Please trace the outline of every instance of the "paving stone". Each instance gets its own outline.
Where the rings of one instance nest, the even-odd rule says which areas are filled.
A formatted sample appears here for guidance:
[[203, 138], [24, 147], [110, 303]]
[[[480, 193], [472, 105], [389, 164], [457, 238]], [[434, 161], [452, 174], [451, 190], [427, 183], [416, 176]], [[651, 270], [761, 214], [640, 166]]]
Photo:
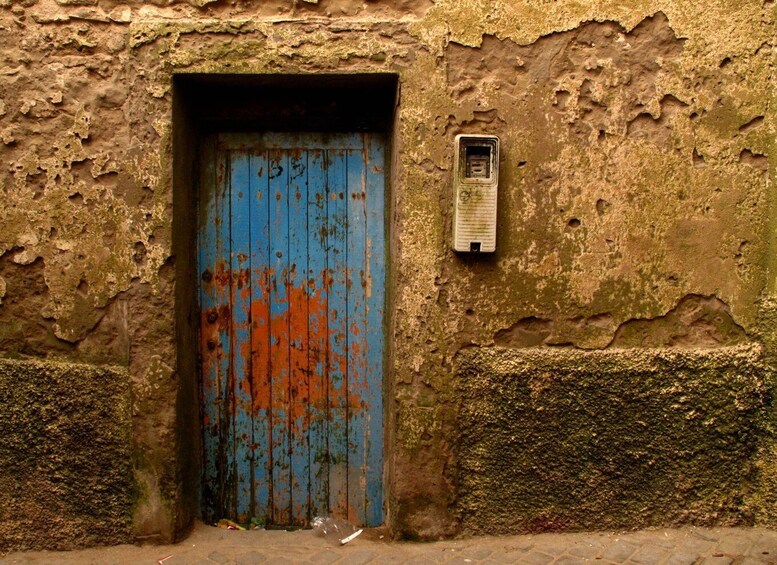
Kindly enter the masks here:
[[715, 542], [719, 541], [719, 537], [714, 530], [705, 530], [695, 529], [691, 531], [691, 535], [697, 538], [707, 541]]
[[[751, 557], [745, 557], [741, 560], [737, 560], [737, 565], [762, 565], [767, 562]], [[774, 561], [770, 562], [774, 564]]]
[[706, 540], [696, 537], [689, 537], [684, 540], [681, 543], [677, 548], [683, 552], [694, 553], [699, 556], [712, 552], [716, 542], [710, 540]]
[[651, 534], [645, 536], [643, 540], [644, 543], [648, 543], [662, 547], [666, 549], [671, 549], [676, 547], [686, 536], [676, 531], [669, 532], [664, 530], [665, 531], [647, 532], [645, 534]]
[[372, 561], [370, 565], [389, 565], [397, 563], [406, 563], [408, 558], [407, 556], [402, 554], [396, 553], [389, 553], [387, 554], [381, 554], [376, 557], [376, 559]]
[[564, 555], [555, 560], [553, 565], [580, 565], [585, 563], [589, 560], [582, 558], [568, 555]]
[[753, 544], [750, 548], [748, 554], [759, 559], [765, 560], [773, 562], [777, 562], [777, 531], [773, 535], [761, 537], [754, 540]]
[[404, 562], [413, 565], [424, 565], [430, 563], [442, 563], [447, 556], [442, 556], [438, 554], [434, 554], [430, 555], [422, 554], [424, 555], [415, 555]]
[[520, 561], [528, 555], [529, 551], [525, 550], [514, 550], [516, 551], [502, 552], [494, 552], [491, 557], [492, 560], [500, 563], [509, 564], [516, 563]]
[[351, 551], [342, 556], [340, 563], [344, 565], [362, 565], [371, 562], [377, 556], [374, 552], [367, 550], [358, 550], [354, 551]]
[[554, 556], [538, 551], [531, 551], [526, 555], [522, 558], [521, 558], [519, 562], [534, 565], [546, 565], [555, 560]]
[[208, 555], [208, 559], [220, 564], [226, 563], [231, 560], [226, 556], [218, 551], [213, 551]]
[[692, 565], [696, 563], [699, 559], [699, 555], [695, 553], [687, 552], [672, 552], [667, 558], [664, 565]]
[[559, 556], [565, 553], [570, 544], [568, 543], [564, 543], [563, 539], [553, 538], [546, 539], [540, 539], [536, 540], [533, 549], [543, 553], [549, 554], [555, 556]]
[[163, 565], [193, 565], [195, 561], [201, 560], [201, 558], [197, 556], [193, 557], [184, 555], [174, 555], [163, 555], [159, 557], [156, 561], [157, 562], [164, 559]]
[[451, 565], [468, 565], [474, 563], [474, 559], [458, 555], [460, 556], [455, 556], [451, 559], [446, 562], [446, 564]]
[[[536, 538], [532, 536], [519, 536], [512, 538], [505, 538], [504, 541], [500, 540], [501, 543], [493, 544], [491, 547], [494, 552], [498, 552], [507, 553], [517, 551], [527, 551], [533, 548]], [[477, 539], [476, 537], [473, 544], [477, 545]]]
[[267, 557], [263, 554], [255, 551], [239, 555], [235, 558], [235, 562], [239, 565], [257, 565], [266, 561], [267, 561]]
[[701, 562], [701, 564], [706, 565], [730, 565], [733, 563], [733, 559], [725, 555], [715, 554], [717, 555], [707, 556]]
[[753, 544], [752, 540], [745, 537], [733, 536], [727, 536], [722, 538], [715, 548], [714, 551], [734, 556], [747, 553]]
[[469, 547], [462, 550], [463, 554], [470, 558], [478, 560], [483, 560], [487, 558], [492, 554], [492, 550], [486, 547]]
[[630, 559], [632, 562], [644, 565], [656, 565], [666, 558], [670, 551], [665, 548], [654, 544], [647, 544], [642, 546], [632, 555]]
[[432, 562], [437, 563], [443, 563], [449, 559], [450, 555], [447, 551], [443, 550], [432, 550], [430, 551], [423, 551], [418, 554], [413, 554], [417, 557], [424, 560], [423, 562], [428, 563]]
[[620, 540], [616, 540], [613, 544], [603, 550], [601, 554], [602, 559], [619, 563], [624, 562], [635, 553], [639, 546]]
[[314, 554], [309, 558], [309, 562], [314, 564], [327, 565], [334, 562], [340, 558], [340, 554], [335, 552], [331, 550], [325, 550]]
[[567, 553], [572, 556], [588, 559], [594, 559], [602, 550], [602, 545], [595, 545], [591, 543], [578, 543], [568, 548]]

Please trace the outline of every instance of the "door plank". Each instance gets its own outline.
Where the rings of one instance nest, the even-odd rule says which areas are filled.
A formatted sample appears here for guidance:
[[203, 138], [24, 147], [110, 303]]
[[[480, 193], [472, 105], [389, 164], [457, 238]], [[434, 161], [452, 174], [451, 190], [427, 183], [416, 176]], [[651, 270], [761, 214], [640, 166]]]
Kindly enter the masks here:
[[230, 387], [233, 395], [234, 412], [233, 443], [235, 504], [234, 515], [241, 523], [250, 520], [251, 506], [251, 476], [252, 412], [250, 370], [251, 359], [250, 318], [251, 291], [250, 282], [250, 252], [251, 238], [249, 201], [251, 176], [249, 155], [245, 153], [230, 152], [230, 255], [232, 320], [231, 369]]
[[252, 407], [253, 507], [252, 515], [269, 523], [272, 515], [270, 507], [271, 472], [271, 397], [270, 366], [270, 303], [271, 295], [269, 202], [270, 202], [267, 152], [256, 152], [251, 156], [252, 186], [252, 193], [249, 203], [252, 241], [251, 254], [251, 349], [252, 363], [251, 367]]
[[363, 398], [367, 391], [367, 328], [365, 296], [366, 228], [366, 176], [363, 151], [347, 150], [347, 191], [346, 195], [348, 223], [347, 248], [347, 281], [348, 295], [347, 299], [348, 325], [347, 395], [348, 399], [347, 428], [348, 472], [348, 520], [353, 523], [364, 524], [365, 494], [366, 444], [365, 440], [366, 424], [366, 412]]
[[212, 143], [206, 143], [204, 150], [206, 164], [202, 172], [202, 186], [207, 188], [200, 200], [200, 218], [198, 236], [199, 258], [200, 315], [201, 393], [203, 408], [203, 453], [204, 457], [203, 476], [205, 505], [203, 510], [205, 519], [214, 520], [222, 511], [222, 475], [221, 440], [225, 423], [221, 418], [222, 390], [221, 385], [225, 370], [224, 346], [228, 349], [228, 328], [224, 323], [223, 315], [229, 308], [228, 286], [224, 285], [225, 276], [229, 277], [223, 261], [227, 255], [227, 242], [222, 236], [221, 226], [228, 204], [224, 187], [224, 160], [218, 159]]
[[219, 303], [217, 316], [218, 334], [216, 352], [216, 404], [218, 408], [218, 419], [220, 426], [218, 445], [218, 503], [222, 512], [229, 512], [233, 499], [230, 487], [234, 482], [233, 468], [232, 415], [232, 397], [230, 393], [231, 351], [232, 316], [230, 300], [231, 275], [229, 261], [229, 238], [230, 228], [229, 205], [229, 172], [226, 155], [221, 154], [217, 162], [217, 205], [223, 208], [216, 226], [214, 245], [217, 251], [213, 277], [215, 290]]
[[328, 347], [328, 319], [327, 262], [328, 231], [327, 212], [327, 166], [324, 150], [309, 150], [308, 165], [308, 279], [309, 301], [309, 340], [308, 344], [310, 376], [309, 385], [309, 399], [310, 413], [309, 436], [310, 451], [309, 455], [311, 515], [328, 515], [328, 459], [327, 455], [328, 409], [327, 351]]
[[306, 273], [308, 266], [307, 240], [308, 224], [307, 212], [308, 190], [308, 172], [307, 153], [301, 150], [292, 150], [288, 156], [289, 172], [288, 194], [289, 210], [289, 315], [290, 408], [291, 521], [292, 525], [307, 525], [309, 521], [309, 478], [308, 437], [309, 423], [308, 400], [309, 396], [308, 341], [308, 296], [306, 280]]
[[288, 196], [288, 158], [284, 152], [272, 150], [269, 154], [270, 230], [272, 276], [271, 274], [270, 335], [271, 400], [272, 404], [271, 414], [272, 504], [272, 523], [290, 524], [291, 484], [291, 475], [289, 451], [289, 435], [290, 427], [289, 410], [289, 314], [288, 291], [289, 269], [289, 219]]
[[365, 522], [367, 526], [375, 527], [383, 523], [383, 386], [385, 337], [385, 288], [387, 256], [386, 249], [385, 194], [384, 188], [385, 176], [385, 143], [382, 136], [375, 134], [365, 134], [366, 158], [366, 220], [367, 246], [366, 279], [367, 351], [367, 369], [368, 382], [363, 399], [370, 408], [367, 414], [366, 444], [367, 448], [366, 473], [366, 499]]
[[328, 273], [328, 323], [329, 337], [327, 365], [329, 400], [328, 451], [329, 461], [329, 511], [340, 517], [347, 517], [347, 332], [347, 279], [346, 275], [347, 221], [347, 206], [345, 201], [347, 172], [346, 155], [343, 150], [328, 150], [328, 192], [327, 196], [328, 216], [328, 246], [327, 251]]

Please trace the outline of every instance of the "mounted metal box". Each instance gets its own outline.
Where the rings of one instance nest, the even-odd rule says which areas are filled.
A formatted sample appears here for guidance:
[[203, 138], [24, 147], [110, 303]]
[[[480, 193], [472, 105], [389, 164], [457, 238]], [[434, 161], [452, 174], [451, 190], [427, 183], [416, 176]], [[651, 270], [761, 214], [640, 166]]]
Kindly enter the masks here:
[[499, 156], [499, 138], [491, 135], [462, 134], [455, 137], [454, 199], [453, 248], [456, 252], [485, 253], [494, 252], [496, 247], [496, 230]]

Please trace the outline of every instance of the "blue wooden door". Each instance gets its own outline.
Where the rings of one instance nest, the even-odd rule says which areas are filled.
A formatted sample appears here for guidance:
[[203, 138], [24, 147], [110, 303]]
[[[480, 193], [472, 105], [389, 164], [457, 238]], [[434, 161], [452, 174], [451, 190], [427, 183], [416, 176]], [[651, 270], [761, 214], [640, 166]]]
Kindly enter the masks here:
[[221, 134], [210, 139], [203, 150], [198, 226], [201, 380], [203, 432], [203, 513], [206, 521], [225, 517], [247, 522], [252, 516], [274, 525], [307, 525], [314, 515], [335, 514], [360, 525], [374, 526], [382, 523], [382, 393], [385, 285], [384, 140], [377, 134], [283, 134]]

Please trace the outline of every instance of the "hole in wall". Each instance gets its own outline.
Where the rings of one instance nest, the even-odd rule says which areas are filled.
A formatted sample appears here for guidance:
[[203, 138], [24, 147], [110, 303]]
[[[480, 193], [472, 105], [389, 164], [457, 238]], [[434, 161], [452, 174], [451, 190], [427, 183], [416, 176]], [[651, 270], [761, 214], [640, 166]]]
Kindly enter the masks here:
[[140, 266], [144, 266], [146, 262], [147, 250], [143, 242], [139, 241], [135, 243], [133, 257], [133, 261]]
[[750, 132], [764, 124], [764, 116], [757, 116], [752, 119], [743, 125], [739, 127], [739, 132], [745, 135], [749, 134]]
[[87, 296], [89, 292], [89, 287], [90, 289], [88, 282], [83, 278], [82, 278], [79, 283], [76, 289], [76, 290], [79, 294], [83, 296]]
[[765, 172], [768, 171], [768, 160], [764, 154], [756, 153], [749, 149], [745, 149], [741, 151], [739, 158], [740, 163], [742, 163]]
[[693, 160], [693, 164], [695, 168], [700, 168], [706, 165], [703, 155], [699, 153], [698, 149], [694, 147], [692, 156]]

